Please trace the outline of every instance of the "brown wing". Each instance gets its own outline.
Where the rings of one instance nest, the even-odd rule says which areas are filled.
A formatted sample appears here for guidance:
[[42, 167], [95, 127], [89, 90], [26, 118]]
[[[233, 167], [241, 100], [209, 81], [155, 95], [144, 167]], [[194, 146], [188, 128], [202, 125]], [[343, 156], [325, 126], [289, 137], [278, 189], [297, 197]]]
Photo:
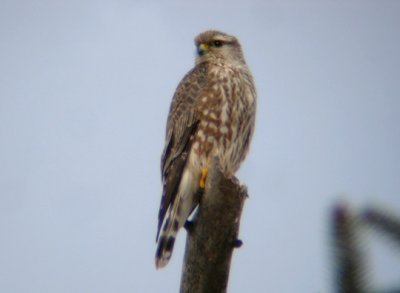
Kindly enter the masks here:
[[158, 222], [157, 239], [166, 213], [170, 205], [174, 202], [190, 150], [191, 144], [191, 139], [197, 128], [198, 124], [198, 119], [195, 107], [195, 102], [201, 91], [204, 87], [206, 83], [206, 65], [199, 64], [186, 75], [178, 86], [172, 101], [167, 123], [166, 142], [161, 161], [161, 169], [163, 185], [163, 191], [158, 218]]

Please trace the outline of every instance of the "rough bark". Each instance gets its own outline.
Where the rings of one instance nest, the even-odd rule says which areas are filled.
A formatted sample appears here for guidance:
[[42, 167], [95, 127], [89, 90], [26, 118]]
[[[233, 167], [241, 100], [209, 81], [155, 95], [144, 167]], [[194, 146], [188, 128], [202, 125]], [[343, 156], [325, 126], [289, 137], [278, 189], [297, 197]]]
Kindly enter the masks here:
[[221, 293], [226, 292], [227, 288], [231, 260], [233, 249], [241, 245], [241, 241], [237, 239], [241, 214], [244, 202], [247, 195], [247, 191], [245, 186], [240, 186], [236, 179], [232, 180], [225, 178], [215, 164], [208, 174], [204, 192], [198, 209], [193, 221], [187, 228], [188, 232], [184, 260], [180, 292], [183, 293]]

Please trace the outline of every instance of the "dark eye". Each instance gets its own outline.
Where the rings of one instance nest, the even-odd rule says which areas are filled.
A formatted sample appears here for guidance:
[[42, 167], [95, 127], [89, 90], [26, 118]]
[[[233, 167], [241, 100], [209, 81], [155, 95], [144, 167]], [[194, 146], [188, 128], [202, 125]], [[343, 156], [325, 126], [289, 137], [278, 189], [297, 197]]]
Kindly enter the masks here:
[[216, 47], [220, 47], [224, 44], [220, 41], [217, 40], [213, 42], [213, 45]]

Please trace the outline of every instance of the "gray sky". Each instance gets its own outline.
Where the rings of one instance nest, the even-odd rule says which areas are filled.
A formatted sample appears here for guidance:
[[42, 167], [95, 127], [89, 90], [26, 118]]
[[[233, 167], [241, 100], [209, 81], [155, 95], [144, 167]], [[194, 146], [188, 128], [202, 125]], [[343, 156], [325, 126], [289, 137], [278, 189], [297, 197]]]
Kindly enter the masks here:
[[[211, 27], [238, 36], [256, 81], [259, 96], [256, 131], [250, 154], [238, 174], [239, 179], [248, 186], [250, 197], [245, 204], [240, 233], [245, 245], [234, 254], [229, 287], [231, 292], [332, 292], [331, 248], [328, 235], [330, 207], [341, 199], [356, 211], [372, 204], [398, 214], [400, 210], [400, 54], [400, 1], [180, 1], [20, 1], [2, 0], [0, 7], [0, 292], [178, 292], [184, 245], [185, 233], [181, 232], [171, 261], [165, 270], [156, 271], [154, 264], [156, 221], [161, 191], [159, 160], [163, 145], [166, 116], [175, 87], [194, 62], [193, 36]], [[371, 233], [365, 234], [372, 244], [364, 247], [370, 268], [369, 277], [374, 285], [399, 285], [400, 255], [385, 237]]]

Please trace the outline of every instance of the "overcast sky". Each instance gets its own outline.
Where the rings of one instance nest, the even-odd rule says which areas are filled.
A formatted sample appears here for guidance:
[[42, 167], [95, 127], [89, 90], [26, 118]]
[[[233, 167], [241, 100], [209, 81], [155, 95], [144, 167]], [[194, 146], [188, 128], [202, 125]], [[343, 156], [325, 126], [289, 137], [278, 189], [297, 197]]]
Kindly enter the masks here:
[[[161, 192], [159, 163], [164, 141], [165, 124], [171, 98], [180, 79], [194, 64], [194, 36], [207, 29], [214, 28], [238, 36], [259, 90], [256, 131], [250, 153], [238, 174], [239, 179], [248, 186], [249, 194], [242, 217], [240, 236], [245, 245], [234, 253], [228, 292], [254, 292], [301, 293], [332, 292], [332, 249], [328, 235], [330, 211], [335, 202], [345, 201], [354, 212], [372, 204], [394, 214], [400, 215], [400, 1], [341, 1], [136, 1], [23, 1], [1, 0], [0, 8], [0, 291], [16, 293], [37, 292], [178, 292], [186, 232], [180, 232], [172, 259], [166, 269], [155, 271], [154, 261], [157, 215]], [[385, 237], [367, 232], [370, 243], [364, 247], [372, 286], [399, 285], [400, 254]]]

